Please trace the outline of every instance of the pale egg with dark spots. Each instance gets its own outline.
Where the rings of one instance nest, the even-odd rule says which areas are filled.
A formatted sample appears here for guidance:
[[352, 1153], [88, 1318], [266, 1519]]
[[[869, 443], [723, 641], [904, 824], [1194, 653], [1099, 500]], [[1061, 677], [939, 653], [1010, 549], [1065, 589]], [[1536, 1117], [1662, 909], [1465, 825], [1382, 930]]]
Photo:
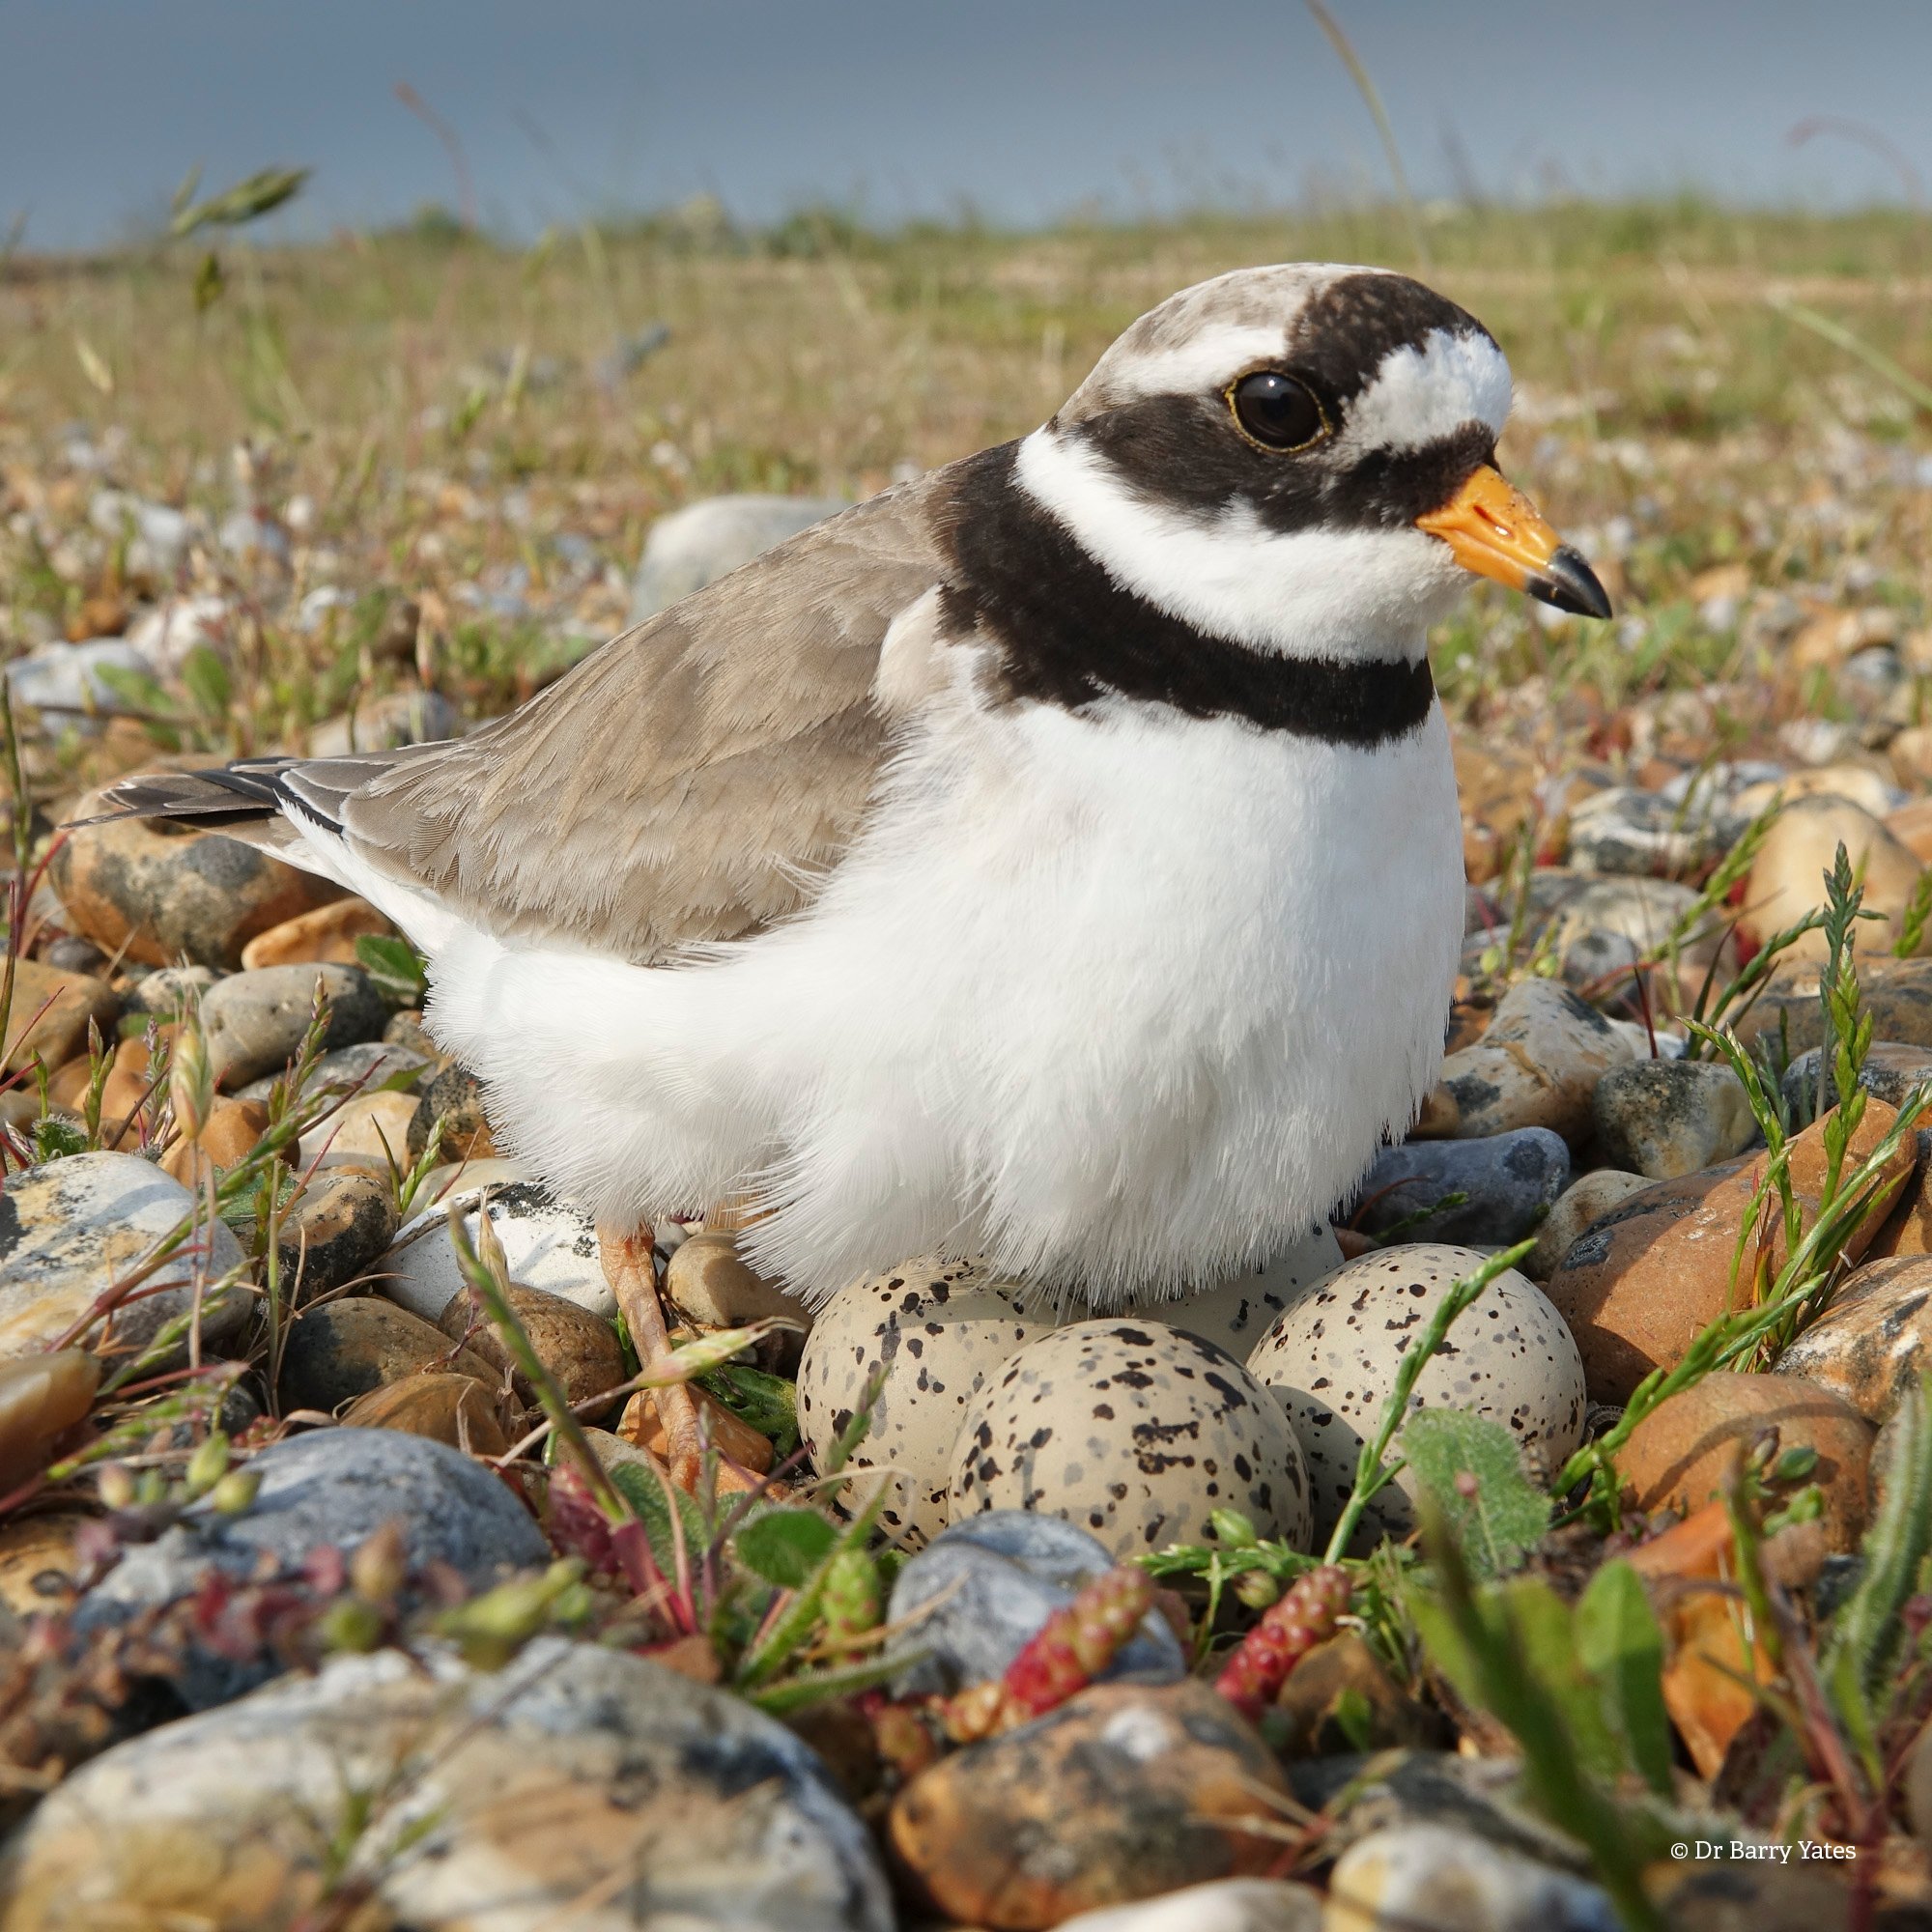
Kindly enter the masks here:
[[1279, 1402], [1239, 1362], [1211, 1342], [1153, 1321], [1119, 1317], [1079, 1321], [1029, 1343], [971, 1400], [954, 1447], [950, 1501], [952, 1520], [989, 1510], [1021, 1509], [1060, 1517], [1090, 1531], [1119, 1559], [1211, 1537], [1211, 1512], [1228, 1507], [1248, 1515], [1260, 1534], [1306, 1550], [1312, 1529], [1307, 1472], [1299, 1445]]
[[[1481, 1265], [1485, 1258], [1471, 1248], [1416, 1242], [1361, 1256], [1303, 1292], [1254, 1348], [1247, 1367], [1282, 1400], [1308, 1459], [1318, 1538], [1328, 1537], [1351, 1491], [1362, 1446], [1378, 1423], [1402, 1361], [1456, 1282]], [[1586, 1402], [1581, 1359], [1567, 1322], [1538, 1288], [1514, 1268], [1496, 1277], [1454, 1322], [1444, 1344], [1418, 1376], [1409, 1407], [1461, 1408], [1491, 1418], [1510, 1430], [1533, 1473], [1550, 1476], [1581, 1441]], [[1400, 1473], [1369, 1505], [1351, 1551], [1363, 1555], [1384, 1535], [1405, 1536], [1415, 1526], [1413, 1485]]]
[[796, 1384], [799, 1429], [816, 1468], [822, 1468], [835, 1443], [850, 1428], [874, 1378], [883, 1378], [870, 1427], [848, 1467], [892, 1467], [899, 1473], [882, 1513], [881, 1523], [908, 1547], [919, 1548], [946, 1525], [951, 1452], [968, 1403], [986, 1379], [1025, 1344], [1051, 1331], [1056, 1321], [1050, 1303], [977, 1263], [924, 1256], [843, 1289], [818, 1313], [805, 1345]]

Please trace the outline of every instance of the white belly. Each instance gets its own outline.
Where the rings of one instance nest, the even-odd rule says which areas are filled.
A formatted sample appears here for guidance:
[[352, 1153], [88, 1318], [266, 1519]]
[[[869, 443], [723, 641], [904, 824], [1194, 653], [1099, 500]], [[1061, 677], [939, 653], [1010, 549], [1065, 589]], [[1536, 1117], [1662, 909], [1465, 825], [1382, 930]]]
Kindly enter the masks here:
[[803, 918], [702, 961], [653, 970], [445, 927], [432, 960], [431, 1024], [485, 1079], [512, 1148], [556, 1186], [611, 1219], [700, 1209], [732, 1190], [754, 1187], [779, 1210], [749, 1237], [753, 1257], [815, 1294], [924, 1249], [980, 1253], [1096, 1299], [1215, 1278], [1301, 1234], [1356, 1180], [1387, 1129], [1402, 1130], [1435, 1076], [1462, 927], [1461, 834], [1445, 723], [1436, 710], [1411, 738], [1370, 753], [1125, 707], [1100, 722], [1030, 705], [956, 724], [903, 760], [867, 833]]

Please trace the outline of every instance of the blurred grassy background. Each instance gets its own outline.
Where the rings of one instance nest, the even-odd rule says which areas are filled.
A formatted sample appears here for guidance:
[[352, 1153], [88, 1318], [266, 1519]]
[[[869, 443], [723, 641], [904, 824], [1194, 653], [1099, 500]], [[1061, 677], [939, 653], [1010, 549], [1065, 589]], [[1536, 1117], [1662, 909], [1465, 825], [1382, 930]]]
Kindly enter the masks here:
[[[1409, 227], [1393, 209], [1008, 235], [970, 227], [870, 232], [830, 210], [747, 233], [703, 203], [644, 223], [550, 232], [528, 249], [496, 245], [434, 212], [408, 229], [281, 251], [197, 237], [98, 259], [11, 259], [0, 275], [0, 623], [13, 649], [111, 630], [113, 609], [165, 588], [128, 581], [125, 553], [87, 523], [102, 482], [217, 520], [241, 500], [293, 532], [285, 572], [270, 582], [198, 552], [196, 584], [239, 595], [253, 628], [238, 689], [201, 735], [242, 749], [276, 741], [392, 678], [368, 649], [397, 599], [419, 601], [440, 656], [415, 667], [473, 713], [500, 707], [623, 622], [625, 580], [652, 517], [695, 497], [734, 489], [865, 496], [901, 475], [1027, 430], [1052, 410], [1123, 324], [1175, 288], [1240, 264], [1303, 257], [1417, 267]], [[1932, 372], [1932, 231], [1909, 213], [1823, 215], [1733, 213], [1689, 198], [1674, 203], [1425, 210], [1426, 275], [1493, 328], [1519, 374], [1519, 408], [1503, 454], [1514, 473], [1605, 568], [1625, 617], [1613, 630], [1553, 625], [1487, 593], [1438, 641], [1443, 684], [1462, 710], [1506, 714], [1527, 681], [1547, 723], [1552, 692], [1586, 692], [1579, 729], [1642, 691], [1774, 673], [1749, 652], [1747, 597], [1786, 585], [1818, 603], [1889, 606], [1908, 630], [1922, 621], [1928, 591], [1918, 411], [1905, 372]], [[327, 621], [296, 633], [291, 616], [317, 585], [341, 592]], [[1828, 674], [1785, 705], [1829, 717], [1838, 701]], [[1794, 319], [1789, 301], [1856, 333], [1852, 350]], [[1728, 600], [1709, 573], [1743, 566]]]

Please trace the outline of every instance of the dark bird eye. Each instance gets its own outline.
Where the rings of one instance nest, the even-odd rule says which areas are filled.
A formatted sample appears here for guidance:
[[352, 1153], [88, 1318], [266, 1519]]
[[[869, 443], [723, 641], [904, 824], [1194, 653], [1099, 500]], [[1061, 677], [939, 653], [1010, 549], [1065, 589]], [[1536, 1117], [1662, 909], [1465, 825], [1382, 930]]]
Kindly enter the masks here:
[[1229, 391], [1230, 405], [1240, 430], [1252, 440], [1270, 450], [1289, 451], [1302, 448], [1320, 439], [1328, 426], [1317, 397], [1300, 382], [1280, 372], [1264, 370], [1242, 377]]

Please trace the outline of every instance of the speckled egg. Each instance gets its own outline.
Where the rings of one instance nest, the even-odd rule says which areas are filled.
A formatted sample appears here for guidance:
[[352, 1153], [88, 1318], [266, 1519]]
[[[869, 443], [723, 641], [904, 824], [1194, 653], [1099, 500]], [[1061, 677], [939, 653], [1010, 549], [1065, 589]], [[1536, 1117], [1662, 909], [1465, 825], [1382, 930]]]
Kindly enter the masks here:
[[885, 1372], [871, 1429], [853, 1459], [852, 1467], [891, 1466], [901, 1473], [880, 1520], [906, 1547], [919, 1548], [947, 1524], [951, 1452], [969, 1401], [1015, 1350], [1055, 1327], [1052, 1307], [977, 1262], [924, 1256], [843, 1289], [818, 1313], [806, 1343], [796, 1382], [800, 1433], [817, 1467], [850, 1421], [872, 1377]]
[[1028, 1344], [971, 1400], [954, 1447], [950, 1499], [952, 1519], [995, 1509], [1023, 1509], [1057, 1516], [1087, 1529], [1122, 1560], [1174, 1543], [1207, 1540], [1211, 1511], [1228, 1506], [1249, 1515], [1260, 1533], [1306, 1549], [1311, 1532], [1308, 1476], [1302, 1454], [1278, 1400], [1215, 1344], [1156, 1321], [1118, 1317], [1076, 1322]]
[[1262, 1264], [1234, 1273], [1210, 1288], [1169, 1299], [1151, 1295], [1106, 1310], [1109, 1315], [1157, 1321], [1214, 1342], [1238, 1360], [1244, 1358], [1265, 1331], [1306, 1286], [1335, 1270], [1344, 1259], [1333, 1229], [1324, 1222]]
[[[1282, 1400], [1306, 1455], [1312, 1480], [1316, 1536], [1328, 1536], [1352, 1488], [1361, 1447], [1382, 1412], [1402, 1357], [1455, 1282], [1485, 1259], [1475, 1250], [1435, 1242], [1396, 1246], [1358, 1258], [1302, 1293], [1255, 1347], [1247, 1365]], [[1498, 1276], [1459, 1319], [1418, 1379], [1410, 1406], [1468, 1409], [1507, 1425], [1531, 1463], [1552, 1472], [1581, 1440], [1586, 1402], [1581, 1359], [1568, 1325], [1543, 1293], [1513, 1268]], [[1400, 1474], [1368, 1509], [1353, 1550], [1363, 1554], [1385, 1534], [1406, 1535], [1414, 1525], [1413, 1490]]]

